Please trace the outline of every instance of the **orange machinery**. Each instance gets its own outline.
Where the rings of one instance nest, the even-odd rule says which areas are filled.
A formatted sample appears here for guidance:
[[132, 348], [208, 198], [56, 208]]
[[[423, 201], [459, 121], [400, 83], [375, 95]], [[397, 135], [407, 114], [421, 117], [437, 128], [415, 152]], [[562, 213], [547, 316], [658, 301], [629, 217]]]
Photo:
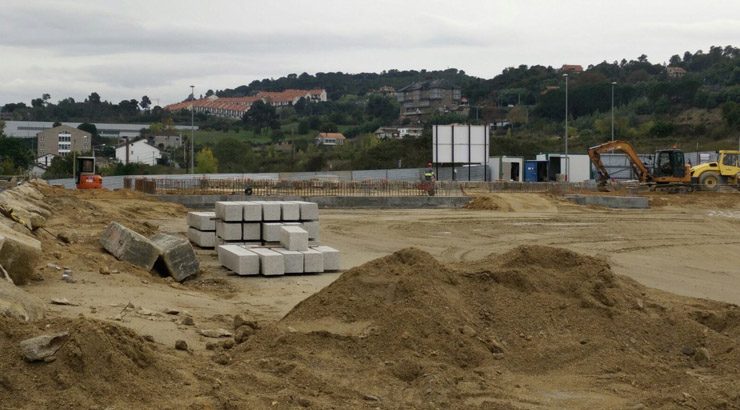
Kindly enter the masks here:
[[102, 189], [102, 176], [95, 174], [95, 157], [76, 157], [76, 169], [75, 176], [77, 189]]

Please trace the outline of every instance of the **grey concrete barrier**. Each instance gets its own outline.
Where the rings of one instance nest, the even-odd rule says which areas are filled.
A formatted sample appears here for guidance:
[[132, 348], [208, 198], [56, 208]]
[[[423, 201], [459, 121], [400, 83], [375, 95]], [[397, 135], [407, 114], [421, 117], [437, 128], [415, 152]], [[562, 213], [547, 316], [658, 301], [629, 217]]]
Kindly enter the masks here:
[[274, 201], [305, 201], [317, 203], [320, 208], [354, 208], [381, 209], [385, 208], [394, 209], [455, 208], [460, 208], [469, 202], [470, 198], [465, 196], [451, 197], [422, 196], [414, 197], [365, 197], [357, 196], [331, 197], [327, 196], [289, 197], [257, 197], [242, 195], [155, 195], [159, 200], [177, 203], [192, 209], [212, 209], [217, 201], [244, 201], [251, 200]]

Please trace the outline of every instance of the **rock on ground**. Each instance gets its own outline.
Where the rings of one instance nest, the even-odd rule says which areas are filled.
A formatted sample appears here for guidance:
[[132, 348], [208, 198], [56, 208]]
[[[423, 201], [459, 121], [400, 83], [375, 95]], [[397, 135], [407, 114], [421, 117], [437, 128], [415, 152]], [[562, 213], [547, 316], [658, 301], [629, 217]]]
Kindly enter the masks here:
[[44, 314], [44, 302], [40, 299], [31, 295], [7, 281], [0, 279], [0, 316], [4, 316], [26, 321], [31, 321], [43, 318]]
[[111, 222], [101, 235], [100, 240], [101, 245], [109, 252], [118, 259], [132, 263], [147, 270], [151, 270], [160, 254], [159, 248], [152, 243], [149, 239], [130, 229], [116, 222]]
[[199, 269], [199, 262], [191, 245], [187, 239], [172, 235], [162, 233], [158, 233], [150, 238], [151, 242], [159, 249], [161, 259], [170, 274], [176, 281], [181, 282], [185, 279], [198, 273]]
[[21, 351], [24, 358], [27, 362], [42, 361], [42, 360], [46, 361], [57, 352], [68, 338], [69, 334], [67, 331], [48, 335], [43, 335], [24, 340], [20, 342]]

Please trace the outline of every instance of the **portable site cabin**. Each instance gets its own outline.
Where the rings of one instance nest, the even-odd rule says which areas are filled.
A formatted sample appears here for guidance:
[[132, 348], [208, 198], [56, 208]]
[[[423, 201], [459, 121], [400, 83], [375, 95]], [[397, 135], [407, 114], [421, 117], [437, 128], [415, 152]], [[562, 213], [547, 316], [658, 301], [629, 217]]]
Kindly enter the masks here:
[[[571, 182], [583, 182], [591, 179], [591, 164], [588, 155], [577, 155], [569, 154], [567, 158], [564, 154], [538, 154], [535, 160], [526, 160], [524, 170], [525, 181], [532, 182], [558, 181], [563, 180]], [[566, 179], [564, 175], [567, 169], [569, 174]], [[569, 164], [565, 165], [567, 159]]]
[[490, 170], [491, 180], [495, 181], [499, 180], [506, 181], [524, 182], [524, 169], [525, 162], [522, 157], [511, 157], [503, 156], [501, 157], [491, 157], [488, 162]]

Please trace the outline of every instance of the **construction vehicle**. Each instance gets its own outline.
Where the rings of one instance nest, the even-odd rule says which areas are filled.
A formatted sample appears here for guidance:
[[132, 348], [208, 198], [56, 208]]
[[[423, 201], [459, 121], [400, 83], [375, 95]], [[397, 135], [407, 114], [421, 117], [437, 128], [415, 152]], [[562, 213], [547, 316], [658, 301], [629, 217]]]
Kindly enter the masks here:
[[733, 186], [737, 189], [740, 189], [740, 150], [720, 150], [718, 161], [697, 165], [691, 168], [691, 172], [692, 182], [707, 191], [715, 191], [719, 190], [721, 186]]
[[75, 175], [76, 185], [77, 189], [102, 189], [102, 176], [95, 174], [95, 157], [88, 157], [84, 156], [75, 158], [75, 167], [76, 165]]
[[607, 186], [610, 179], [608, 172], [601, 159], [601, 153], [608, 151], [621, 151], [626, 155], [640, 184], [644, 186], [648, 186], [650, 190], [661, 189], [680, 189], [693, 190], [691, 170], [690, 166], [686, 165], [684, 159], [684, 153], [678, 149], [666, 149], [656, 151], [654, 158], [652, 171], [641, 160], [631, 144], [625, 141], [615, 140], [589, 148], [588, 153], [590, 159], [599, 174], [597, 182], [600, 191], [608, 190]]

